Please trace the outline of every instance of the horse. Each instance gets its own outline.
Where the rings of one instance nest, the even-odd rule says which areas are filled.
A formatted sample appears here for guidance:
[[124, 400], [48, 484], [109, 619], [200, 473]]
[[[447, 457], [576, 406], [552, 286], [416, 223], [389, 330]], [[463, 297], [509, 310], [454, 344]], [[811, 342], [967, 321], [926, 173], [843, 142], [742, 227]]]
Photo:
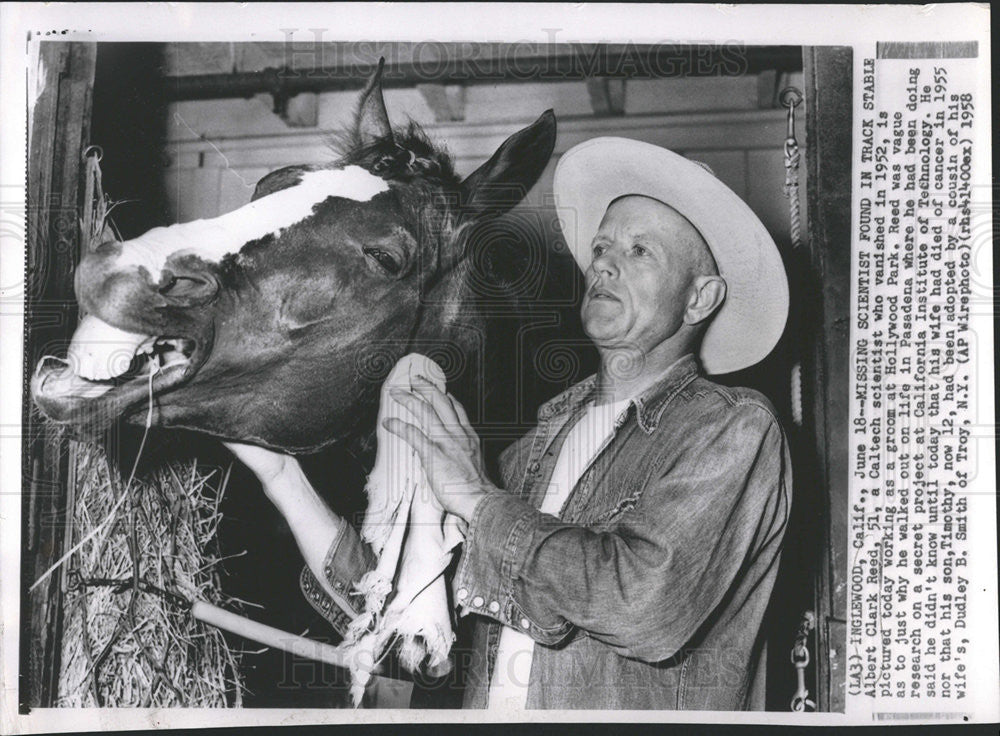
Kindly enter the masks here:
[[324, 450], [350, 445], [371, 452], [381, 382], [398, 359], [410, 352], [423, 352], [453, 367], [472, 361], [488, 330], [483, 313], [472, 306], [478, 273], [470, 257], [470, 238], [480, 224], [509, 213], [539, 179], [554, 149], [556, 125], [551, 109], [504, 141], [484, 165], [460, 179], [448, 154], [432, 143], [418, 126], [391, 127], [382, 92], [382, 60], [362, 91], [354, 120], [342, 137], [339, 157], [329, 163], [284, 167], [261, 178], [248, 205], [216, 218], [155, 228], [124, 243], [110, 238], [86, 250], [76, 268], [74, 286], [81, 317], [64, 360], [40, 359], [29, 386], [35, 403], [47, 418], [91, 438], [119, 423], [192, 432], [228, 442], [245, 443], [309, 459]]
[[460, 180], [448, 156], [435, 148], [417, 126], [392, 130], [381, 91], [381, 62], [362, 94], [344, 154], [332, 164], [292, 166], [273, 171], [258, 182], [250, 204], [217, 218], [155, 228], [128, 242], [108, 240], [85, 252], [75, 272], [75, 292], [83, 318], [73, 337], [66, 363], [42, 359], [31, 381], [32, 398], [49, 420], [100, 430], [115, 421], [152, 424], [166, 428], [182, 428], [296, 454], [313, 452], [355, 434], [371, 422], [381, 376], [402, 355], [446, 344], [468, 351], [483, 327], [475, 314], [463, 308], [469, 287], [467, 235], [473, 225], [511, 210], [537, 180], [553, 152], [556, 122], [551, 109], [505, 141], [485, 164]]

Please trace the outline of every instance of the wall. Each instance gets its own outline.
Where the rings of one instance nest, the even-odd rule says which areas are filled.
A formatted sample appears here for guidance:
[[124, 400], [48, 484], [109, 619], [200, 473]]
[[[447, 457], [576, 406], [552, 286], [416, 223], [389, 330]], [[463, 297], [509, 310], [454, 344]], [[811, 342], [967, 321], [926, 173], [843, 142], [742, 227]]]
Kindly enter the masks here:
[[[587, 87], [583, 82], [528, 83], [469, 86], [464, 92], [464, 122], [440, 122], [418, 89], [389, 89], [384, 96], [394, 124], [412, 119], [422, 124], [433, 140], [445, 143], [456, 159], [458, 172], [466, 175], [487, 158], [506, 137], [551, 107], [556, 113], [559, 129], [555, 158], [529, 198], [536, 204], [543, 202], [550, 190], [555, 159], [573, 145], [594, 136], [618, 135], [650, 141], [706, 163], [754, 209], [779, 243], [787, 241], [788, 219], [784, 188], [783, 148], [786, 122], [784, 109], [769, 106], [774, 96], [761, 91], [768, 81], [751, 74], [743, 77], [684, 78], [626, 82], [624, 116], [602, 117], [594, 115]], [[248, 202], [258, 178], [283, 165], [328, 161], [335, 158], [328, 138], [351, 120], [358, 93], [351, 91], [316, 94], [316, 127], [291, 128], [272, 112], [271, 96], [262, 94], [249, 99], [178, 102], [167, 106], [167, 166], [163, 178], [172, 221], [182, 222], [221, 214]], [[801, 74], [792, 74], [781, 81], [802, 88]], [[804, 150], [804, 127], [800, 119], [796, 136]]]

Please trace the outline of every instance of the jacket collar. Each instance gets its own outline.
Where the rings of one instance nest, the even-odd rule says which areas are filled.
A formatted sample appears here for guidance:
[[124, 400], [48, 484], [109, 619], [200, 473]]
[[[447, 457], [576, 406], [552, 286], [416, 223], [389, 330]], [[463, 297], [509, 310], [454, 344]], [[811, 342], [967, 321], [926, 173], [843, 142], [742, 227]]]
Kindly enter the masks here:
[[[687, 354], [673, 363], [656, 382], [637, 397], [633, 398], [630, 403], [636, 410], [637, 420], [641, 428], [649, 435], [655, 430], [668, 403], [687, 385], [699, 375], [698, 364], [693, 354]], [[567, 414], [593, 398], [596, 391], [596, 373], [543, 404], [538, 411], [538, 421], [547, 421]]]

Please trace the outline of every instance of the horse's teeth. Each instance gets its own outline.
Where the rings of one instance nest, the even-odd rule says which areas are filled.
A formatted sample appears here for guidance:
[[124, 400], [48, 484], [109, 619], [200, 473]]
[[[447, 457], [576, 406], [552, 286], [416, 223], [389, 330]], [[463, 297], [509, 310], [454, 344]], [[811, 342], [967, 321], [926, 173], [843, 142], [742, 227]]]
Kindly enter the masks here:
[[138, 356], [146, 356], [140, 374], [148, 376], [173, 367], [190, 363], [190, 356], [184, 352], [192, 347], [191, 341], [181, 338], [167, 338], [129, 333], [109, 325], [93, 315], [89, 315], [80, 322], [68, 352], [68, 359], [79, 377], [92, 381], [105, 381], [125, 374]]

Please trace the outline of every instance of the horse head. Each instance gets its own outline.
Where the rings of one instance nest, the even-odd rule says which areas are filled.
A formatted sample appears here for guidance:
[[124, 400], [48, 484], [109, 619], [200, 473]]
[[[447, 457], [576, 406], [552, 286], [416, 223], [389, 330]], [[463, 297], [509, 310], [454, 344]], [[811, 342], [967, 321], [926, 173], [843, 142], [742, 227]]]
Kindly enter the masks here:
[[282, 168], [260, 179], [250, 204], [216, 218], [156, 228], [133, 240], [103, 242], [83, 255], [75, 273], [75, 290], [82, 317], [64, 360], [41, 359], [30, 384], [34, 401], [50, 419], [92, 432], [118, 421], [188, 429], [292, 452], [309, 452], [350, 436], [368, 422], [378, 395], [377, 365], [385, 372], [401, 355], [447, 339], [462, 345], [460, 322], [470, 319], [461, 296], [468, 287], [467, 235], [472, 224], [504, 213], [520, 201], [541, 174], [553, 151], [556, 123], [551, 110], [504, 142], [488, 161], [462, 181], [447, 155], [434, 147], [417, 127], [391, 129], [381, 93], [381, 61], [363, 93], [341, 157], [332, 164]]

